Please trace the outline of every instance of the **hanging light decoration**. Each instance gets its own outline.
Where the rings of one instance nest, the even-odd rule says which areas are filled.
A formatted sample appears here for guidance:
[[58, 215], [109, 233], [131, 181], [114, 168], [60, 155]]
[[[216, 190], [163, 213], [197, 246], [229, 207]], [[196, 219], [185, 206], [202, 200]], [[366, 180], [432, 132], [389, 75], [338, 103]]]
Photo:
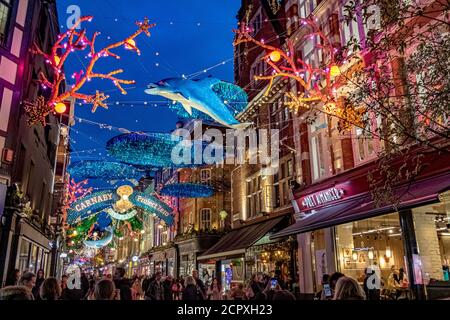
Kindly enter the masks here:
[[[149, 166], [153, 167], [162, 168], [193, 167], [200, 164], [194, 164], [194, 150], [197, 148], [191, 148], [191, 154], [190, 163], [186, 164], [177, 164], [172, 161], [172, 151], [183, 141], [182, 137], [166, 133], [143, 132], [141, 133], [132, 133], [120, 135], [113, 138], [107, 142], [106, 147], [109, 156], [113, 157], [117, 160], [135, 165]], [[205, 149], [208, 144], [204, 142], [201, 147]]]
[[64, 113], [67, 109], [66, 105], [64, 103], [60, 102], [59, 102], [55, 105], [55, 109], [54, 107], [56, 113], [60, 114]]
[[386, 247], [386, 256], [387, 258], [391, 258], [392, 256], [392, 252], [390, 247], [388, 247], [390, 246]]
[[341, 72], [340, 69], [337, 65], [333, 65], [332, 67], [331, 65], [330, 72], [330, 76], [333, 77], [339, 76]]
[[138, 179], [144, 175], [144, 171], [140, 170], [134, 166], [118, 162], [108, 161], [88, 160], [76, 162], [71, 165], [68, 169], [69, 174], [74, 177], [84, 179], [99, 179], [107, 181], [115, 180], [130, 179]]
[[167, 196], [179, 198], [205, 198], [210, 197], [214, 194], [214, 190], [211, 186], [202, 184], [194, 183], [175, 183], [171, 184], [166, 184], [160, 191], [160, 195]]
[[273, 62], [277, 62], [281, 59], [281, 55], [279, 51], [275, 50], [270, 53], [270, 60]]
[[368, 254], [368, 258], [371, 260], [375, 259], [374, 258], [374, 252], [371, 250], [369, 250]]

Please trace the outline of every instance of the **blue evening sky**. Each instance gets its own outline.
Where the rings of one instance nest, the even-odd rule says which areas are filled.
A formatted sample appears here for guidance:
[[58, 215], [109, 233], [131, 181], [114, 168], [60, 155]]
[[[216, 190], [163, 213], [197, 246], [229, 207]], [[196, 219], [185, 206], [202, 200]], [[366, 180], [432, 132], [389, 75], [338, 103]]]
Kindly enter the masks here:
[[[143, 34], [136, 38], [137, 45], [143, 53], [139, 56], [130, 50], [117, 49], [113, 52], [120, 54], [123, 59], [105, 58], [93, 69], [98, 72], [106, 72], [121, 68], [125, 71], [120, 77], [124, 79], [135, 79], [137, 84], [131, 85], [127, 95], [122, 95], [109, 80], [94, 80], [81, 90], [84, 93], [95, 93], [96, 88], [110, 95], [110, 110], [100, 108], [93, 115], [89, 105], [77, 106], [75, 112], [76, 117], [127, 129], [133, 131], [151, 131], [166, 132], [174, 128], [177, 119], [173, 111], [168, 108], [163, 98], [149, 96], [144, 93], [147, 83], [170, 77], [179, 77], [199, 72], [201, 76], [211, 75], [226, 81], [233, 81], [233, 30], [236, 26], [236, 16], [241, 0], [148, 0], [144, 1], [130, 0], [57, 0], [61, 31], [67, 30], [68, 6], [75, 4], [80, 7], [82, 15], [94, 15], [93, 21], [82, 24], [91, 38], [93, 31], [101, 31], [95, 48], [100, 48], [107, 44], [121, 40], [134, 33], [137, 27], [134, 22], [147, 17], [158, 25], [151, 30], [152, 35], [149, 39]], [[88, 159], [103, 158], [106, 154], [104, 147], [107, 140], [121, 133], [114, 130], [102, 129], [98, 126], [77, 122], [72, 131], [73, 161]], [[83, 54], [76, 53], [66, 62], [65, 71], [69, 79], [73, 72], [81, 70], [88, 61]], [[205, 72], [202, 71], [218, 64], [219, 66]], [[95, 152], [86, 152], [96, 148]], [[149, 101], [146, 106], [143, 101]]]

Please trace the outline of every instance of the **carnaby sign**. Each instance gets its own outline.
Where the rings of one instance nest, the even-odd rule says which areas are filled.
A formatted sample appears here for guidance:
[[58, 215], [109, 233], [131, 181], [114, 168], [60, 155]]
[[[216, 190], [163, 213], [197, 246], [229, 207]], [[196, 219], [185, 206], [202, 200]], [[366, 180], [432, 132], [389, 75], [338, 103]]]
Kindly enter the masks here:
[[67, 221], [69, 225], [83, 220], [93, 214], [112, 206], [117, 199], [117, 197], [112, 189], [111, 191], [104, 191], [95, 193], [84, 197], [73, 203], [68, 211]]
[[[68, 209], [67, 222], [70, 226], [82, 221], [99, 212], [105, 210], [115, 219], [124, 220], [129, 219], [135, 216], [138, 213], [134, 210], [122, 215], [117, 214], [112, 208], [118, 203], [120, 199], [114, 190], [105, 191], [99, 192], [86, 196], [71, 204], [70, 208]], [[132, 206], [144, 209], [146, 212], [154, 214], [164, 221], [169, 225], [173, 224], [172, 208], [171, 208], [153, 195], [135, 191], [126, 199], [130, 201]]]
[[297, 201], [300, 206], [302, 210], [313, 209], [335, 201], [339, 200], [343, 198], [345, 193], [343, 188], [336, 187], [331, 188], [311, 194], [301, 198]]

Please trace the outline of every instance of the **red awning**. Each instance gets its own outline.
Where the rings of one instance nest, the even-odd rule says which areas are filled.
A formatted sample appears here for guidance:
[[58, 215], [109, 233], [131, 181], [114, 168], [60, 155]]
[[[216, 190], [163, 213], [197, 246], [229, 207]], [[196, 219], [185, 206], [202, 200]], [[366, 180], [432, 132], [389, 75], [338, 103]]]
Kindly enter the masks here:
[[272, 236], [271, 239], [283, 237], [295, 234], [302, 233], [350, 222], [364, 219], [397, 211], [432, 203], [438, 202], [440, 193], [450, 189], [450, 173], [446, 173], [441, 175], [409, 183], [408, 185], [400, 186], [394, 189], [395, 196], [400, 200], [398, 206], [390, 205], [381, 207], [377, 207], [368, 193], [359, 196], [355, 198], [345, 200], [333, 205], [318, 210], [314, 213], [298, 221], [294, 224]]

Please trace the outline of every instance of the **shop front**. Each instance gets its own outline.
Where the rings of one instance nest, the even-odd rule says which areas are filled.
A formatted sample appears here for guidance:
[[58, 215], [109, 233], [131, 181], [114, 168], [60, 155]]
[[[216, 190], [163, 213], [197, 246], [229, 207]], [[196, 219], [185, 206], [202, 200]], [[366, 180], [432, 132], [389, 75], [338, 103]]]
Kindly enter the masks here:
[[172, 247], [158, 250], [157, 248], [149, 253], [149, 262], [146, 264], [145, 269], [148, 274], [154, 274], [159, 271], [163, 276], [169, 276], [176, 277], [177, 257], [177, 250], [175, 246]]
[[176, 241], [178, 248], [179, 261], [178, 276], [184, 276], [192, 275], [192, 270], [199, 270], [199, 275], [203, 281], [210, 281], [213, 275], [213, 266], [205, 260], [203, 264], [199, 262], [198, 257], [200, 255], [213, 246], [219, 239], [221, 235], [203, 234], [205, 235], [200, 234], [191, 236], [188, 238], [179, 237]]
[[265, 220], [233, 230], [220, 239], [217, 243], [198, 258], [199, 262], [202, 264], [216, 265], [216, 274], [220, 275], [220, 279], [224, 290], [229, 290], [235, 286], [250, 279], [253, 274], [265, 274], [275, 276], [283, 276], [287, 279], [293, 274], [290, 256], [290, 246], [285, 239], [273, 241], [269, 240], [270, 235], [288, 225], [288, 217], [282, 216], [274, 218], [266, 218]]
[[296, 213], [296, 223], [272, 236], [272, 240], [290, 235], [297, 235], [298, 245], [299, 285], [302, 292], [312, 294], [321, 290], [323, 275], [340, 272], [357, 280], [362, 285], [369, 279], [375, 279], [376, 299], [393, 299], [406, 298], [431, 299], [450, 297], [450, 284], [448, 274], [448, 265], [450, 253], [450, 175], [447, 170], [439, 170], [437, 165], [432, 165], [412, 182], [395, 184], [392, 192], [396, 201], [388, 205], [376, 205], [372, 199], [365, 174], [356, 170], [340, 178], [335, 177], [333, 184], [325, 182], [307, 190], [302, 191], [295, 201]]

